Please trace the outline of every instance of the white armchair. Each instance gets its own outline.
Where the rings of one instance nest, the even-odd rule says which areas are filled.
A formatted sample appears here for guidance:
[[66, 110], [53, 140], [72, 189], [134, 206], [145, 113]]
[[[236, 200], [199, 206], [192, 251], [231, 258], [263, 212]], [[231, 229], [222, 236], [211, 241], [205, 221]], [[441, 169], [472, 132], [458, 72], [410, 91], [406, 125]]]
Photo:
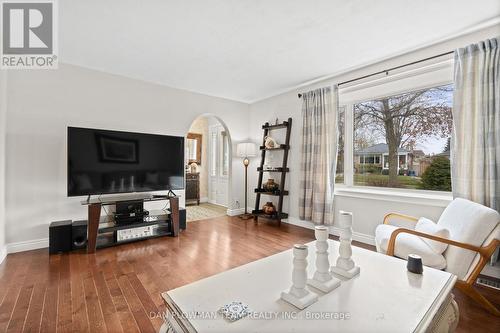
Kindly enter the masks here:
[[[458, 276], [456, 287], [481, 305], [494, 315], [500, 316], [500, 311], [473, 288], [473, 284], [484, 267], [500, 244], [500, 214], [492, 209], [465, 199], [455, 199], [445, 209], [435, 227], [434, 233], [430, 233], [416, 230], [409, 225], [408, 221], [412, 222], [413, 226], [421, 223], [418, 218], [392, 212], [384, 217], [384, 224], [377, 226], [375, 236], [377, 251], [389, 255], [406, 259], [409, 253], [421, 255], [424, 265], [445, 270]], [[403, 221], [404, 226], [391, 224], [396, 219]], [[445, 248], [435, 248], [440, 242]], [[441, 233], [445, 232], [450, 237], [442, 237]]]

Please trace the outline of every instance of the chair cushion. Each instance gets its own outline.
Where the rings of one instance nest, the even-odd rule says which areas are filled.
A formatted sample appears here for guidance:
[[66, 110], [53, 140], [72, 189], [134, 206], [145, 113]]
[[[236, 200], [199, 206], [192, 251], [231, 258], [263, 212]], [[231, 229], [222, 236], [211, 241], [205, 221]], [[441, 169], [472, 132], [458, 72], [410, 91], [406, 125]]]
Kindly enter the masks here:
[[[449, 230], [438, 225], [431, 220], [424, 217], [421, 217], [418, 221], [415, 226], [415, 230], [424, 233], [443, 238], [449, 238], [450, 234]], [[448, 244], [442, 242], [436, 241], [422, 237], [419, 237], [426, 243], [427, 243], [432, 250], [441, 255], [447, 248]]]
[[[411, 234], [403, 233], [397, 236], [395, 250], [395, 256], [406, 260], [409, 254], [417, 254], [421, 256], [424, 265], [438, 269], [442, 269], [446, 267], [446, 261], [442, 255], [437, 253], [425, 242], [419, 237]], [[386, 253], [388, 245], [392, 232], [399, 228], [396, 226], [383, 224], [376, 227], [375, 238], [377, 249], [379, 252]]]
[[[447, 229], [450, 231], [450, 239], [477, 246], [482, 246], [485, 241], [500, 221], [500, 215], [497, 211], [482, 205], [465, 199], [457, 198], [452, 201], [446, 208], [438, 221], [438, 225]], [[464, 279], [476, 255], [476, 252], [464, 249], [454, 246], [449, 246], [444, 253], [447, 263], [447, 271], [457, 275], [459, 279]]]

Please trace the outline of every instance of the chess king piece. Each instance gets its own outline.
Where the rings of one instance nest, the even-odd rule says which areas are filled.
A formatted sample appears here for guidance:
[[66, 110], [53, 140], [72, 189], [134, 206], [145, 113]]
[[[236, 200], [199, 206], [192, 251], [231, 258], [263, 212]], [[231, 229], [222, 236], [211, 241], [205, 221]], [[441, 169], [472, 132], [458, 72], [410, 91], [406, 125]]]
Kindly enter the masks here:
[[352, 255], [352, 247], [351, 243], [352, 239], [352, 229], [353, 217], [351, 212], [340, 211], [339, 225], [340, 227], [340, 235], [339, 256], [336, 262], [336, 265], [331, 267], [331, 272], [343, 276], [347, 278], [351, 278], [360, 273], [360, 269], [357, 265], [356, 267], [355, 264], [351, 257]]
[[330, 267], [328, 255], [328, 227], [324, 226], [315, 226], [316, 248], [316, 270], [314, 274], [312, 279], [308, 279], [307, 284], [325, 293], [327, 293], [340, 286], [340, 280], [332, 276], [329, 271]]
[[294, 258], [293, 261], [292, 284], [291, 288], [287, 291], [283, 291], [281, 294], [282, 299], [302, 310], [313, 303], [317, 301], [318, 297], [317, 294], [313, 293], [306, 289], [307, 273], [306, 269], [307, 267], [308, 246], [301, 244], [296, 244], [293, 248], [293, 254]]

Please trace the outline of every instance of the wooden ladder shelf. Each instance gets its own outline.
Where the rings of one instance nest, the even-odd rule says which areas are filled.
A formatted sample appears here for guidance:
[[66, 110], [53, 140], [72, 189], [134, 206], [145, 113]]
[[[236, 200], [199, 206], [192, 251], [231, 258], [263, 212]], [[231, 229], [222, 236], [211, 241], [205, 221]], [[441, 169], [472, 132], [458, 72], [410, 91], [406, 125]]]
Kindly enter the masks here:
[[[285, 189], [286, 176], [290, 169], [287, 167], [288, 155], [290, 147], [290, 137], [292, 122], [292, 118], [288, 118], [288, 120], [280, 124], [272, 125], [266, 123], [262, 126], [263, 132], [263, 140], [261, 148], [261, 159], [260, 166], [257, 170], [259, 174], [257, 187], [255, 190], [256, 195], [255, 208], [252, 212], [255, 221], [257, 224], [259, 218], [269, 219], [278, 221], [278, 224], [281, 224], [281, 220], [288, 218], [288, 214], [283, 212], [283, 197], [289, 193]], [[265, 142], [266, 138], [272, 130], [276, 130], [278, 129], [286, 129], [286, 134], [285, 143], [273, 148], [265, 148]], [[281, 174], [279, 186], [279, 190], [272, 192], [266, 191], [263, 187], [263, 176], [265, 172], [272, 173], [279, 173]], [[262, 195], [266, 195], [278, 197], [278, 202], [277, 211], [271, 215], [264, 213], [260, 207], [260, 200]], [[283, 151], [283, 158], [281, 167], [265, 168], [264, 167], [267, 151]]]

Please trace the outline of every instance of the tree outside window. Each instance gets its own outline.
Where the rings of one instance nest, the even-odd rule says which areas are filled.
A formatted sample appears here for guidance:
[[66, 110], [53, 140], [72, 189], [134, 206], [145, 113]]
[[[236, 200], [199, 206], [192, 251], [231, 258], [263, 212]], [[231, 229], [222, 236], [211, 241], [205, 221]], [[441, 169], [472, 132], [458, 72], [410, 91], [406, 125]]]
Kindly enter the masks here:
[[453, 89], [452, 85], [446, 85], [370, 100], [354, 105], [354, 185], [360, 185], [450, 191], [449, 141], [452, 127], [452, 97]]

